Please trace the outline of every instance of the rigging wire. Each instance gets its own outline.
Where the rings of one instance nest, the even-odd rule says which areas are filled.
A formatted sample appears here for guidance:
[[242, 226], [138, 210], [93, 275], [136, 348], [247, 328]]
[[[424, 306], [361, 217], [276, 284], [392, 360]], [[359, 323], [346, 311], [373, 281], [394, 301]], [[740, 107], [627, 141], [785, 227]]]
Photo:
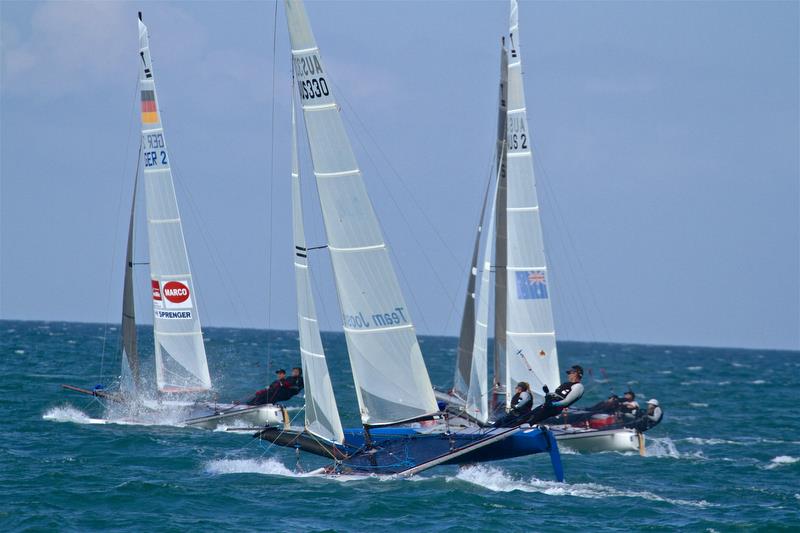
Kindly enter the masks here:
[[278, 1], [274, 0], [273, 25], [271, 90], [270, 131], [270, 174], [268, 188], [269, 205], [267, 247], [267, 312], [266, 323], [267, 331], [267, 377], [271, 369], [271, 360], [272, 338], [271, 330], [272, 290], [272, 265], [273, 253], [272, 249], [273, 239], [272, 235], [273, 229], [273, 192], [275, 139], [274, 135], [275, 127], [275, 111], [276, 59], [277, 21]]
[[[381, 179], [379, 180], [384, 186], [392, 203], [400, 215], [406, 227], [410, 229], [412, 227], [403, 210], [400, 206], [391, 190], [386, 184], [386, 180], [384, 180], [379, 168], [355, 127], [355, 124], [351, 122], [345, 113], [344, 118], [351, 126], [351, 130], [354, 136], [369, 160], [372, 164], [377, 174]], [[438, 270], [434, 267], [430, 258], [416, 235], [413, 231], [408, 231], [411, 236], [433, 275], [442, 291], [451, 304], [451, 310], [457, 305], [450, 292], [439, 275]], [[387, 245], [397, 267], [395, 270], [399, 272], [407, 288], [405, 292], [411, 295], [411, 298], [419, 312], [419, 316], [426, 330], [431, 331], [424, 317], [424, 310], [418, 304], [414, 295], [415, 291], [411, 290], [412, 285], [409, 284], [403, 269], [399, 267], [400, 263], [397, 256], [391, 247]], [[365, 127], [352, 106], [346, 98], [342, 95], [342, 100], [348, 105], [348, 111], [356, 117], [369, 137], [374, 137], [369, 130]], [[457, 260], [449, 249], [445, 243], [445, 249], [447, 249], [454, 261], [460, 265], [464, 264]], [[331, 82], [334, 86], [339, 94], [343, 94], [341, 88], [336, 84]], [[415, 205], [423, 214], [426, 219], [432, 225], [422, 209], [415, 202]], [[434, 232], [443, 240], [441, 236], [434, 228]], [[412, 201], [416, 202], [415, 198], [412, 197]], [[398, 175], [398, 180], [401, 181]]]
[[[586, 271], [583, 265], [572, 235], [566, 222], [556, 195], [550, 186], [550, 178], [541, 156], [537, 156], [536, 160], [541, 170], [544, 180], [540, 180], [546, 192], [551, 199], [554, 207], [553, 211], [566, 236], [565, 257], [575, 257], [577, 264], [577, 276], [572, 267], [571, 262], [567, 261], [568, 267], [572, 275], [574, 280], [583, 280], [585, 291], [588, 294], [600, 320], [601, 327], [608, 340], [609, 332], [595, 294], [587, 280]], [[592, 340], [597, 342], [597, 338], [592, 327], [589, 312], [582, 300], [578, 298], [582, 312], [587, 322]], [[539, 153], [538, 145], [533, 138], [531, 140], [534, 150]]]
[[[119, 223], [123, 194], [123, 186], [130, 150], [130, 142], [133, 129], [129, 127], [126, 145], [125, 156], [123, 160], [121, 174], [122, 176], [116, 212], [117, 216], [115, 222], [114, 230], [112, 237], [116, 243], [116, 238], [119, 228]], [[111, 303], [111, 285], [114, 271], [116, 267], [116, 247], [112, 247], [112, 256], [108, 279], [106, 294], [106, 308], [104, 316], [108, 316], [109, 310]], [[100, 372], [100, 381], [104, 376], [104, 363], [107, 339], [107, 335], [109, 323], [104, 320]], [[139, 85], [139, 79], [137, 73], [130, 114], [129, 124], [134, 121]], [[137, 158], [137, 175], [139, 170], [139, 163]]]

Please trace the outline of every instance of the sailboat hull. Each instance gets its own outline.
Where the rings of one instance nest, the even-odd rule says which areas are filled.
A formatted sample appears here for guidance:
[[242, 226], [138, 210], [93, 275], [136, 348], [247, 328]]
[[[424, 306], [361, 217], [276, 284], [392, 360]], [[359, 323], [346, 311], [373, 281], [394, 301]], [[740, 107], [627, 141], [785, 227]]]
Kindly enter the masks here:
[[245, 405], [221, 404], [210, 405], [206, 404], [194, 412], [194, 416], [183, 421], [184, 425], [207, 429], [216, 429], [221, 426], [236, 426], [259, 427], [282, 423], [284, 418], [282, 407], [274, 405], [251, 406]]
[[[549, 453], [553, 450], [555, 442], [548, 434], [538, 428], [528, 428], [511, 435], [504, 439], [460, 456], [446, 462], [443, 464], [467, 464], [490, 461], [502, 460], [545, 452]], [[383, 440], [387, 440], [426, 434], [425, 429], [409, 428], [372, 428], [369, 433], [373, 441], [379, 442]], [[483, 429], [475, 428], [456, 431], [451, 434], [455, 447], [461, 447], [466, 445], [471, 441], [478, 440], [490, 435], [494, 432], [502, 432], [502, 428]], [[353, 446], [363, 446], [364, 441], [363, 429], [345, 429], [346, 442]]]
[[631, 429], [624, 428], [604, 430], [583, 430], [567, 426], [567, 430], [556, 427], [550, 427], [560, 445], [580, 453], [592, 453], [608, 451], [627, 452], [636, 452], [640, 450], [640, 441], [644, 436]]

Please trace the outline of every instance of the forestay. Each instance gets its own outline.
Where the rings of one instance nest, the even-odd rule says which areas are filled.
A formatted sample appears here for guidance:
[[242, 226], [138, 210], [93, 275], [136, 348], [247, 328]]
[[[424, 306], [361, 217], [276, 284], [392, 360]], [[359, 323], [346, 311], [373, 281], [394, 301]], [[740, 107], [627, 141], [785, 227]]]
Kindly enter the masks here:
[[293, 96], [292, 101], [292, 205], [294, 248], [294, 264], [297, 299], [298, 326], [300, 341], [300, 348], [305, 388], [305, 426], [307, 431], [324, 439], [340, 444], [345, 440], [322, 345], [309, 272], [308, 252], [304, 232], [300, 178], [294, 100]]
[[208, 390], [211, 384], [197, 308], [197, 296], [193, 282], [174, 187], [157, 98], [146, 26], [139, 20], [140, 59], [140, 94], [141, 100], [143, 173], [145, 183], [152, 297], [154, 308], [154, 331], [157, 386], [161, 392], [192, 392]]
[[336, 283], [345, 334], [363, 423], [367, 425], [389, 424], [431, 415], [438, 411], [429, 377], [420, 351], [410, 313], [402, 295], [383, 237], [333, 95], [329, 76], [324, 67], [302, 2], [287, 0], [286, 6], [296, 86], [299, 93]]
[[[540, 394], [543, 383], [554, 389], [559, 383], [559, 371], [551, 304], [551, 286], [545, 255], [533, 167], [532, 145], [526, 114], [526, 106], [523, 84], [516, 0], [511, 0], [510, 39], [508, 55], [507, 168], [507, 185], [508, 189], [506, 215], [508, 234], [507, 270], [508, 274], [506, 350], [507, 371], [506, 386], [509, 391], [520, 381], [529, 381], [534, 392]], [[510, 393], [507, 397], [507, 407], [510, 401]]]

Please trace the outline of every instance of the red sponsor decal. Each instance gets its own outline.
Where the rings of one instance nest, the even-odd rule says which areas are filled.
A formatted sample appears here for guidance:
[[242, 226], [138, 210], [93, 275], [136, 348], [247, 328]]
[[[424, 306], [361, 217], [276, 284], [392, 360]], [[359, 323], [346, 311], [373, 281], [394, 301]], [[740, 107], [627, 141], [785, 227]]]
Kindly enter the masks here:
[[169, 281], [163, 285], [163, 295], [171, 302], [177, 304], [185, 302], [189, 298], [190, 294], [188, 286], [181, 282], [177, 281]]
[[158, 280], [151, 280], [152, 288], [152, 292], [153, 300], [157, 301], [161, 301], [162, 300], [160, 288]]

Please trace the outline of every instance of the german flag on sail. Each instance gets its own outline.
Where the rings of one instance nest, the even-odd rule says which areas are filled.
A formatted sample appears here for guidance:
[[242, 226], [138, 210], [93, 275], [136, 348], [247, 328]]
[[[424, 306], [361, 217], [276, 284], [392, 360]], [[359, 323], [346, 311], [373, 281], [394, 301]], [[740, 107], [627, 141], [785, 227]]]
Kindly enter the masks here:
[[156, 106], [155, 95], [154, 90], [141, 90], [141, 110], [142, 122], [145, 124], [154, 124], [159, 122], [158, 114]]

